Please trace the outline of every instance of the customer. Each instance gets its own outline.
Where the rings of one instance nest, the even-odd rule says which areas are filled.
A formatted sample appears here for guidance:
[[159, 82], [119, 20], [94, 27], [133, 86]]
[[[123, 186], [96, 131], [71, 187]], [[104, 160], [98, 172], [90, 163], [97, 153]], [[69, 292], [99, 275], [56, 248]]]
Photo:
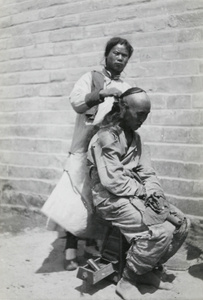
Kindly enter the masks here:
[[169, 203], [164, 194], [163, 190], [151, 165], [149, 154], [141, 143], [141, 139], [139, 135], [136, 131], [146, 119], [150, 112], [151, 106], [149, 98], [145, 91], [139, 88], [130, 88], [121, 95], [119, 101], [114, 102], [112, 109], [105, 117], [102, 122], [99, 130], [93, 137], [90, 143], [88, 154], [88, 162], [92, 188], [93, 202], [97, 213], [104, 219], [112, 223], [112, 225], [118, 227], [130, 245], [127, 255], [125, 267], [122, 278], [117, 285], [116, 291], [124, 299], [136, 299], [139, 294], [137, 287], [138, 282], [153, 285], [158, 288], [169, 289], [171, 284], [160, 281], [153, 271], [154, 267], [158, 267], [169, 259], [180, 247], [187, 236], [188, 228], [188, 221], [181, 212]]

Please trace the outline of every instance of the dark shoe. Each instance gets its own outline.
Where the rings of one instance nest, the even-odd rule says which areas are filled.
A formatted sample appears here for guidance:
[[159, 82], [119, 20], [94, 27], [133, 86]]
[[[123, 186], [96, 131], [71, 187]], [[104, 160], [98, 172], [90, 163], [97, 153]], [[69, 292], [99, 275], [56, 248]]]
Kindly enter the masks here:
[[152, 271], [151, 271], [141, 275], [137, 275], [137, 279], [136, 282], [140, 284], [149, 285], [156, 287], [158, 289], [170, 290], [173, 289], [173, 284], [169, 282], [164, 282]]
[[127, 280], [128, 279], [121, 278], [116, 287], [116, 293], [125, 300], [132, 300], [139, 299], [140, 295], [141, 295], [138, 289], [135, 284]]
[[86, 246], [84, 252], [84, 257], [87, 259], [91, 258], [95, 259], [96, 258], [101, 257], [101, 253], [99, 251], [98, 247], [92, 246]]
[[78, 263], [76, 259], [69, 260], [65, 259], [64, 262], [64, 269], [68, 271], [72, 271], [77, 269], [78, 267]]

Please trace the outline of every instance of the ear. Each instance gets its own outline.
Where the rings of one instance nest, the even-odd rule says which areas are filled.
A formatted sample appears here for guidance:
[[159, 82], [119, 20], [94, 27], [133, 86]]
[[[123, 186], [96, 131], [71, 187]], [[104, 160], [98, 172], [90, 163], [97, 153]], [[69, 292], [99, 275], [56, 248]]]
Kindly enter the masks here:
[[120, 98], [119, 101], [120, 115], [122, 119], [125, 114], [128, 107], [128, 105], [124, 99], [122, 98]]

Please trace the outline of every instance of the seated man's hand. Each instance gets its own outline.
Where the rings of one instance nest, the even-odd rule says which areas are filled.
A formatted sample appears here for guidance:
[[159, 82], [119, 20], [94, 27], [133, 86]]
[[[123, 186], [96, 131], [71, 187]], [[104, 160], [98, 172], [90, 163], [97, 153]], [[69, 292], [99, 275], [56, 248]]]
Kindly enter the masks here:
[[135, 196], [137, 196], [137, 197], [142, 199], [145, 200], [147, 195], [146, 192], [145, 186], [143, 184], [139, 184], [138, 182], [138, 188], [136, 192]]
[[165, 208], [168, 208], [168, 202], [165, 197], [165, 195], [161, 192], [155, 192], [147, 198], [145, 202], [145, 205], [148, 206], [157, 213], [159, 213], [163, 212]]

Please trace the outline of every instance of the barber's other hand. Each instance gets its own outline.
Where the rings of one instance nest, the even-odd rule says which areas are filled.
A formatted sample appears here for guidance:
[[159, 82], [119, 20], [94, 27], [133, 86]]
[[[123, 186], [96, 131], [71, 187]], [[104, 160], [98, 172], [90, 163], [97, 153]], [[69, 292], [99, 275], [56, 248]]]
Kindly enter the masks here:
[[119, 97], [122, 93], [119, 89], [115, 88], [111, 88], [107, 89], [104, 89], [100, 90], [99, 94], [100, 98], [100, 99], [104, 99], [106, 97]]

